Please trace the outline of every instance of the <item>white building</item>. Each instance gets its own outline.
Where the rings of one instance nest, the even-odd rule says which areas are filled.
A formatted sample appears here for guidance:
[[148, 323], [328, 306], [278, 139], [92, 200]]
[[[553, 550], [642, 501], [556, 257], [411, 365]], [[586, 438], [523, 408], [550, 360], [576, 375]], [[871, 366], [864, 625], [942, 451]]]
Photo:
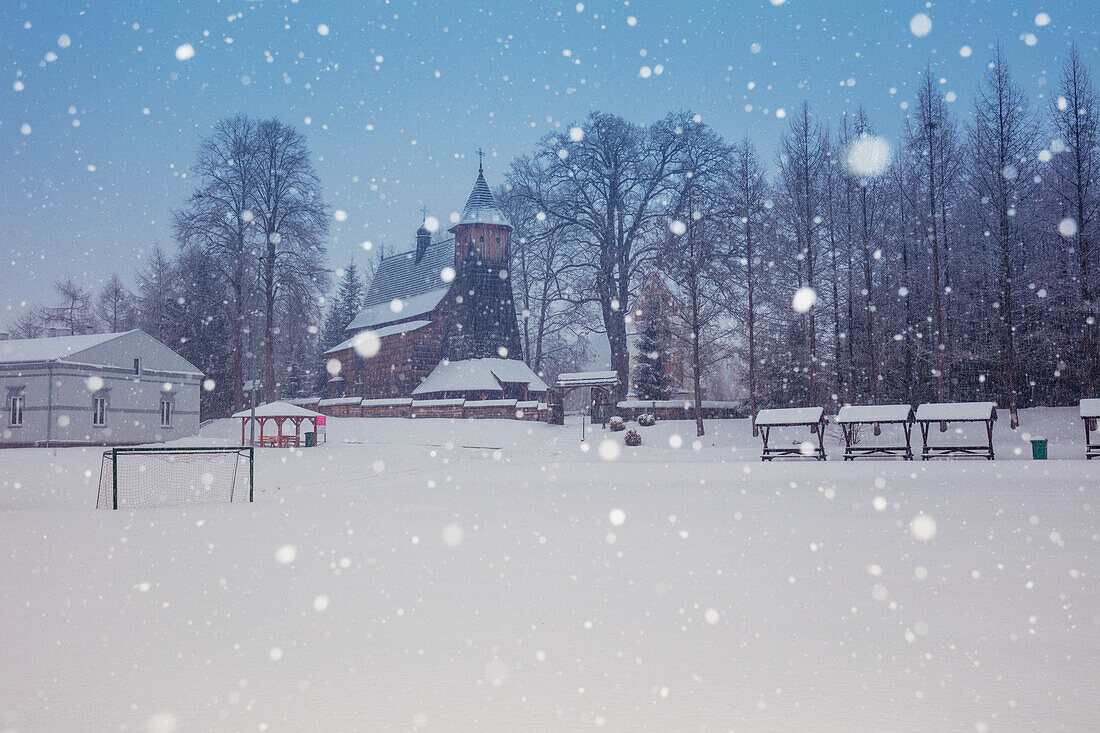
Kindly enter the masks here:
[[196, 434], [199, 424], [199, 395], [203, 375], [195, 366], [141, 330], [134, 330], [123, 333], [57, 336], [44, 338], [11, 340], [0, 337], [0, 446], [118, 445], [165, 441]]

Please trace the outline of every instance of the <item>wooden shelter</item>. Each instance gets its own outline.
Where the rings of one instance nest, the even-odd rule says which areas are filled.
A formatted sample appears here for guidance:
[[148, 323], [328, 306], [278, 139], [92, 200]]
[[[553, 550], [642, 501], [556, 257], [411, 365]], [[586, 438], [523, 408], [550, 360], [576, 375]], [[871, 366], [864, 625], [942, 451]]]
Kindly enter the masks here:
[[[257, 445], [261, 447], [301, 447], [304, 441], [301, 428], [304, 422], [309, 422], [315, 437], [314, 445], [319, 442], [316, 438], [325, 436], [318, 436], [318, 425], [325, 425], [325, 415], [282, 401], [278, 401], [257, 406], [254, 411], [257, 429]], [[232, 418], [241, 420], [241, 445], [247, 445], [249, 424], [252, 418], [252, 410], [248, 409], [234, 414]], [[265, 425], [272, 422], [276, 427], [276, 435], [265, 435]], [[294, 434], [284, 433], [284, 424], [293, 424]]]
[[[900, 457], [906, 460], [913, 460], [911, 437], [914, 419], [914, 411], [910, 405], [895, 405], [843, 406], [835, 419], [840, 427], [845, 441], [844, 461], [853, 460], [860, 457], [893, 456]], [[859, 426], [871, 425], [876, 435], [880, 432], [882, 425], [900, 425], [904, 444], [892, 445], [857, 445]]]
[[1080, 399], [1080, 415], [1084, 423], [1086, 452], [1086, 459], [1090, 460], [1095, 457], [1100, 457], [1100, 442], [1093, 442], [1092, 434], [1096, 433], [1100, 436], [1099, 426], [1100, 420], [1100, 398]]
[[[812, 458], [816, 460], [827, 460], [824, 444], [824, 430], [826, 422], [823, 407], [803, 407], [801, 408], [781, 408], [760, 410], [756, 417], [755, 424], [759, 430], [763, 442], [762, 461], [770, 461], [777, 457], [798, 458]], [[806, 428], [818, 439], [815, 447], [811, 441], [805, 441], [788, 446], [773, 446], [769, 443], [772, 428]]]
[[[971, 402], [967, 403], [931, 403], [921, 404], [917, 409], [915, 418], [920, 427], [922, 438], [922, 460], [940, 457], [980, 457], [994, 461], [993, 432], [993, 424], [997, 417], [995, 404], [991, 402]], [[929, 445], [929, 434], [932, 423], [940, 423], [940, 432], [947, 432], [947, 426], [953, 423], [984, 423], [987, 441], [984, 445], [961, 443], [935, 446]]]

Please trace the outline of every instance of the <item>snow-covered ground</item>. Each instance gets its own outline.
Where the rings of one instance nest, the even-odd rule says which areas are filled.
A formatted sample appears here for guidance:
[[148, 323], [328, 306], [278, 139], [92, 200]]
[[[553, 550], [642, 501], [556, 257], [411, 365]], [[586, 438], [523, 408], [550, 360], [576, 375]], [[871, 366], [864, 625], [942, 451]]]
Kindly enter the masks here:
[[[187, 506], [138, 511], [94, 511], [101, 449], [0, 451], [0, 666], [0, 731], [127, 731], [576, 730], [602, 726], [614, 730], [1087, 730], [1100, 721], [1098, 542], [1092, 504], [1100, 479], [1100, 463], [1083, 461], [1083, 431], [1074, 409], [1027, 410], [1017, 434], [997, 423], [997, 462], [761, 462], [746, 421], [708, 421], [708, 435], [696, 443], [691, 422], [665, 422], [641, 430], [645, 444], [632, 449], [597, 428], [582, 447], [577, 422], [561, 427], [506, 421], [330, 419], [330, 443], [317, 449], [258, 451], [255, 504]], [[185, 444], [232, 443], [240, 425], [221, 420]], [[1049, 437], [1051, 461], [1033, 463], [1023, 432]]]

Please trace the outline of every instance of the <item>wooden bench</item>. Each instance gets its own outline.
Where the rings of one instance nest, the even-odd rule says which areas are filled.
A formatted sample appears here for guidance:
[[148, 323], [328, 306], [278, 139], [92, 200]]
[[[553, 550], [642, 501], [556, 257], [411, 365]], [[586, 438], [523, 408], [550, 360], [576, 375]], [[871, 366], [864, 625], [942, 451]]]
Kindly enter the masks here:
[[[827, 460], [824, 445], [824, 435], [825, 419], [823, 407], [806, 407], [804, 408], [781, 408], [760, 410], [756, 417], [755, 422], [763, 441], [762, 461], [770, 461], [776, 458], [811, 458], [817, 460]], [[768, 445], [772, 428], [788, 428], [797, 427], [808, 428], [812, 435], [817, 434], [817, 445], [813, 446], [812, 442], [807, 441], [797, 445], [776, 447]], [[807, 443], [812, 447], [808, 451], [803, 448]]]
[[1090, 460], [1095, 457], [1100, 457], [1100, 442], [1092, 442], [1092, 436], [1094, 432], [1100, 435], [1099, 425], [1100, 419], [1100, 398], [1080, 399], [1080, 415], [1084, 423], [1085, 435], [1086, 459]]
[[[921, 404], [917, 409], [915, 418], [920, 427], [922, 438], [922, 461], [934, 458], [965, 457], [979, 457], [994, 461], [993, 432], [993, 424], [997, 417], [995, 404], [991, 402], [970, 402], [968, 403], [931, 403]], [[987, 437], [986, 444], [958, 444], [934, 446], [929, 444], [929, 432], [932, 423], [939, 423], [941, 432], [945, 432], [947, 425], [954, 423], [984, 423]]]
[[[839, 412], [835, 420], [841, 429], [845, 443], [844, 461], [853, 460], [860, 457], [869, 458], [877, 456], [900, 457], [904, 460], [913, 460], [911, 441], [914, 412], [910, 405], [887, 405], [859, 406], [845, 405]], [[859, 445], [855, 442], [858, 437], [857, 428], [862, 425], [871, 425], [877, 435], [881, 425], [900, 425], [905, 445]]]

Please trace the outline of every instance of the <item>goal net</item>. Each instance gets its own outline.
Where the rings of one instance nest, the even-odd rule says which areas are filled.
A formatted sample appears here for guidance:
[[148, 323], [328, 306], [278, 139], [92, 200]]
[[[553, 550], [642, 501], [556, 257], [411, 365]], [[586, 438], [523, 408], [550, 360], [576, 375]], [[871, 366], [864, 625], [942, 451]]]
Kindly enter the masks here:
[[253, 497], [253, 469], [254, 449], [250, 447], [229, 447], [163, 448], [113, 448], [103, 453], [96, 509], [142, 508], [193, 503], [251, 502]]

